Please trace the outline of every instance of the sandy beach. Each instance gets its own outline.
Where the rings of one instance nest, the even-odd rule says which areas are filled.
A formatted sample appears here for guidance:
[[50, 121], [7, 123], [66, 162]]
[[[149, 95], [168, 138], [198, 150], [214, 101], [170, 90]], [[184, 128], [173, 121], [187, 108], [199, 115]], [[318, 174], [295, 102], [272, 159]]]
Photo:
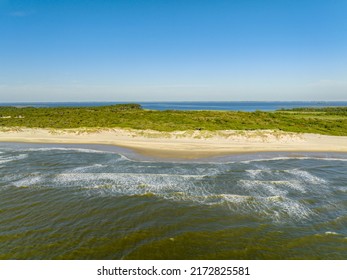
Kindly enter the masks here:
[[7, 128], [0, 129], [0, 142], [9, 142], [44, 143], [85, 144], [98, 144], [113, 145], [132, 149], [136, 152], [143, 155], [157, 157], [181, 158], [190, 159], [231, 154], [235, 153], [295, 151], [302, 152], [347, 152], [347, 137], [343, 136], [331, 136], [312, 134], [301, 134], [267, 130], [251, 131], [238, 131], [226, 130], [213, 132], [209, 131], [187, 131], [165, 132], [118, 129], [67, 129], [61, 130], [53, 129]]

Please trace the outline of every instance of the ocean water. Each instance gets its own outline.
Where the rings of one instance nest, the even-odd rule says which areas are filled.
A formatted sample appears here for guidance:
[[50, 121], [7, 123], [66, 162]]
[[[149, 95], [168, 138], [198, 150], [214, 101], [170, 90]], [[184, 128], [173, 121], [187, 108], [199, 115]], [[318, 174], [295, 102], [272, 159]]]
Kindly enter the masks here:
[[[254, 111], [258, 110], [267, 111], [272, 111], [282, 109], [287, 109], [303, 107], [311, 107], [317, 108], [321, 107], [342, 106], [347, 106], [347, 101], [298, 101], [256, 102], [252, 101], [234, 102], [136, 102], [133, 103], [141, 104], [144, 109], [157, 110], [219, 110], [226, 111], [224, 110], [243, 111]], [[0, 106], [8, 106], [25, 107], [29, 106], [34, 107], [76, 107], [99, 106], [104, 106], [108, 105], [130, 103], [128, 102], [31, 102], [29, 103], [0, 103]]]
[[0, 143], [0, 259], [347, 259], [347, 155], [336, 153], [296, 153], [262, 153], [207, 159], [194, 162], [149, 160], [115, 148], [96, 146], [22, 144]]

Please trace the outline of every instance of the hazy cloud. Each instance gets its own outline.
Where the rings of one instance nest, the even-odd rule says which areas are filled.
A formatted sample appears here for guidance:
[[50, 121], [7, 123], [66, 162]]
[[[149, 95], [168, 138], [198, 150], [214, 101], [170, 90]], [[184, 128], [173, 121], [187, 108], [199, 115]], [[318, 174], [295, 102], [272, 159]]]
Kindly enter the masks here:
[[0, 84], [0, 94], [2, 102], [47, 101], [61, 101], [65, 100], [74, 101], [123, 101], [127, 102], [144, 101], [180, 101], [184, 100], [195, 101], [281, 101], [291, 101], [295, 100], [310, 101], [339, 100], [346, 100], [347, 86], [347, 82], [342, 81], [322, 80], [310, 85], [294, 86], [285, 85], [279, 86], [239, 85], [231, 86], [233, 85], [216, 86], [180, 84], [160, 85], [129, 85], [111, 84], [107, 85], [97, 84], [86, 84], [78, 80], [68, 83], [44, 84], [29, 84], [24, 82], [19, 84]]
[[304, 94], [305, 94], [312, 100], [346, 100], [347, 92], [347, 81], [341, 80], [322, 79], [316, 82], [310, 83], [306, 85], [303, 89], [304, 89]]
[[308, 84], [308, 87], [335, 87], [333, 88], [340, 87], [347, 87], [347, 81], [339, 80], [334, 80], [324, 79], [322, 80], [318, 80], [320, 81]]
[[201, 88], [212, 87], [208, 85], [198, 85], [182, 84], [171, 84], [169, 85], [154, 85], [144, 86], [147, 87], [157, 89], [157, 88], [161, 88], [165, 89], [170, 88]]

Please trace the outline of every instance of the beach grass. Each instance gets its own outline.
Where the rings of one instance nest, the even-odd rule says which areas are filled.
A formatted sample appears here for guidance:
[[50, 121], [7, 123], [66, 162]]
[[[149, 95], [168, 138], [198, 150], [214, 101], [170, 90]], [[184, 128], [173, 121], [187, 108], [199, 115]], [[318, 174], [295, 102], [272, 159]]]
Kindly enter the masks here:
[[300, 108], [288, 110], [281, 110], [268, 112], [262, 111], [249, 112], [233, 111], [186, 111], [170, 110], [162, 111], [142, 109], [139, 104], [120, 104], [111, 106], [89, 107], [36, 108], [32, 107], [19, 108], [13, 107], [0, 107], [0, 128], [16, 127], [61, 129], [84, 128], [125, 128], [145, 130], [154, 130], [164, 132], [192, 130], [204, 130], [208, 131], [227, 130], [280, 130], [288, 132], [308, 133], [347, 136], [347, 107], [307, 108]]

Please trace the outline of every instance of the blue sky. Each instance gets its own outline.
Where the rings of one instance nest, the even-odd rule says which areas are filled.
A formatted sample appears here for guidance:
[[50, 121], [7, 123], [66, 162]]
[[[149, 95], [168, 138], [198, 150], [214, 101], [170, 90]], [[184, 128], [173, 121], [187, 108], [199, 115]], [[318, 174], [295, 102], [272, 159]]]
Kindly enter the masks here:
[[347, 1], [343, 0], [195, 0], [113, 0], [58, 0], [0, 0], [0, 102], [49, 101], [178, 101], [213, 100], [220, 101], [259, 100], [347, 100]]

